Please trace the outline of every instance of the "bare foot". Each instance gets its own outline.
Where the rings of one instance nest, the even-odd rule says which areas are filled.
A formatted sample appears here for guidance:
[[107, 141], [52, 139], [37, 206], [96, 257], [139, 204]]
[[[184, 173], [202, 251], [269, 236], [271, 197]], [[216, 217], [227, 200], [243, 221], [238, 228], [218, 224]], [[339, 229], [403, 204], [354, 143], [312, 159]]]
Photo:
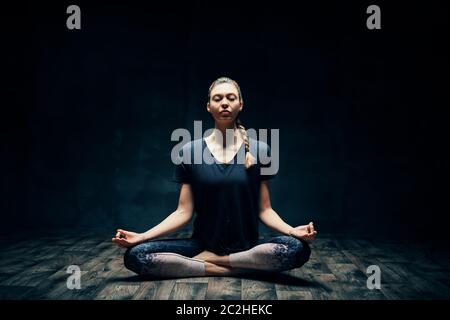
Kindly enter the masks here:
[[205, 275], [208, 276], [227, 276], [243, 274], [250, 272], [246, 269], [234, 268], [222, 266], [217, 265], [209, 262], [205, 262]]
[[229, 261], [229, 257], [228, 255], [224, 256], [220, 256], [212, 252], [208, 251], [204, 251], [199, 254], [196, 256], [192, 258], [202, 260], [217, 265], [225, 266], [229, 267], [230, 265]]

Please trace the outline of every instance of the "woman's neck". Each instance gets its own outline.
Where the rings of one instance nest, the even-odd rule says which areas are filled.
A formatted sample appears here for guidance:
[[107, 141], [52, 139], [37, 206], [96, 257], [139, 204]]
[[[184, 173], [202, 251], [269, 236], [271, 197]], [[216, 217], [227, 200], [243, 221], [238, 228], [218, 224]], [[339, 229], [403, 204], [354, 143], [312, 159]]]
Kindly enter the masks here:
[[[235, 123], [233, 122], [229, 124], [218, 124], [216, 121], [215, 125], [215, 129], [216, 129], [213, 133], [213, 139], [219, 143], [222, 139], [223, 143], [223, 147], [225, 147], [228, 145], [235, 143], [237, 138], [236, 136], [237, 134], [236, 130], [237, 130]], [[232, 141], [227, 141], [227, 136], [226, 132], [228, 128], [228, 130], [233, 130], [233, 139], [230, 140]]]

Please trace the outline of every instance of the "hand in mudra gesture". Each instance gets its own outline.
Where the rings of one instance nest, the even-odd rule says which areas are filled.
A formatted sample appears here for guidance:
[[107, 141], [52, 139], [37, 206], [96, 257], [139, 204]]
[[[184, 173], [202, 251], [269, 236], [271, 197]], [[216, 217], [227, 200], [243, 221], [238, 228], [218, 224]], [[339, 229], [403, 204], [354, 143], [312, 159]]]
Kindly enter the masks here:
[[292, 236], [298, 239], [304, 240], [306, 241], [310, 241], [314, 240], [317, 233], [317, 232], [314, 228], [313, 222], [308, 223], [310, 224], [298, 226], [294, 228], [291, 229], [290, 234]]
[[142, 234], [124, 230], [118, 228], [116, 236], [112, 238], [112, 242], [121, 247], [130, 247], [135, 245], [143, 241], [144, 239]]

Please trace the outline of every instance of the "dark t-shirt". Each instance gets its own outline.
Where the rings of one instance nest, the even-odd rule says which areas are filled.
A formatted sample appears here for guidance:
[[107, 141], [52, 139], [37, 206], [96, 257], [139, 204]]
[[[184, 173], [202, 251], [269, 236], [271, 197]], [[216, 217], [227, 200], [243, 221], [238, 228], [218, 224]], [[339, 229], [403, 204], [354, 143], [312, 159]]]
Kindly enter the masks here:
[[[244, 165], [245, 151], [243, 143], [233, 160], [226, 164], [220, 162], [213, 157], [203, 137], [185, 144], [179, 154], [181, 164], [175, 165], [173, 180], [178, 183], [185, 183], [190, 184], [194, 200], [194, 211], [197, 215], [194, 222], [194, 231], [192, 237], [201, 240], [205, 245], [206, 249], [220, 255], [246, 250], [257, 244], [259, 219], [259, 198], [261, 181], [273, 178], [276, 175], [261, 175], [261, 167], [269, 167], [271, 163], [265, 164], [261, 163], [259, 153], [270, 156], [270, 148], [266, 143], [249, 138], [249, 144], [251, 153], [258, 161], [247, 170]], [[200, 164], [194, 164], [194, 151], [201, 157], [205, 151], [213, 161], [209, 164], [202, 160]]]

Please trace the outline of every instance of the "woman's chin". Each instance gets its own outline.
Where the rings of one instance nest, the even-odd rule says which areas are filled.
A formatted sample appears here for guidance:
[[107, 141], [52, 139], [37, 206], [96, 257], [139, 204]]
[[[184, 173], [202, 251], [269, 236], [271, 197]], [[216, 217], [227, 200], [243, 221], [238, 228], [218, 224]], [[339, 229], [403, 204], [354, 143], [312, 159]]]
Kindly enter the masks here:
[[235, 119], [234, 118], [230, 116], [224, 117], [226, 116], [221, 116], [215, 119], [215, 121], [219, 123], [228, 124], [234, 122]]

